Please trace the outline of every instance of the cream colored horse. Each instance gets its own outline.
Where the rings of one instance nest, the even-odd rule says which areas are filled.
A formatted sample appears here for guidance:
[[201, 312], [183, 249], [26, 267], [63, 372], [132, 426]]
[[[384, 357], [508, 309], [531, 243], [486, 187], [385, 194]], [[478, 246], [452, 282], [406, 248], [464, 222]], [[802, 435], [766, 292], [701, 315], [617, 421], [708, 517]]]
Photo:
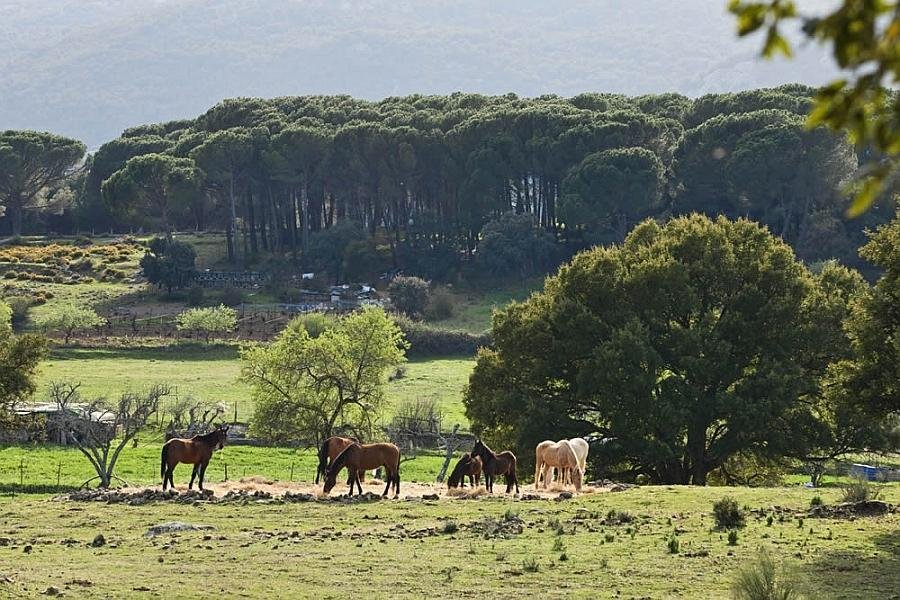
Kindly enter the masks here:
[[536, 490], [539, 486], [541, 477], [543, 474], [545, 478], [545, 488], [546, 486], [546, 478], [550, 473], [548, 468], [547, 474], [544, 471], [544, 463], [543, 456], [545, 451], [549, 448], [555, 446], [556, 443], [550, 440], [546, 440], [536, 445], [535, 456], [535, 470], [534, 485]]
[[[544, 489], [553, 481], [552, 472], [554, 468], [558, 469], [563, 483], [565, 483], [565, 474], [567, 470], [571, 470], [571, 478], [577, 492], [581, 490], [583, 472], [572, 446], [568, 440], [563, 440], [547, 445], [544, 441], [537, 447], [542, 449], [536, 469], [537, 474], [544, 473]], [[539, 482], [536, 477], [535, 487], [539, 488]], [[536, 448], [536, 459], [538, 452]]]
[[[582, 438], [578, 437], [568, 440], [578, 460], [579, 466], [581, 470], [582, 476], [586, 473], [586, 462], [589, 450], [589, 445], [587, 441]], [[566, 483], [572, 483], [570, 473], [566, 473]]]

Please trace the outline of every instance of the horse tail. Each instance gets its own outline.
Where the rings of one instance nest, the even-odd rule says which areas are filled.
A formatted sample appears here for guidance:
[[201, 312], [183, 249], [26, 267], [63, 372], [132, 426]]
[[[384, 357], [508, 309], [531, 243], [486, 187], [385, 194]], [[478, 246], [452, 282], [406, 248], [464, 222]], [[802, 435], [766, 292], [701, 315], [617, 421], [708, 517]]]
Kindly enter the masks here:
[[161, 453], [161, 466], [160, 477], [164, 478], [166, 473], [168, 460], [168, 452], [169, 448], [168, 443], [163, 445]]
[[322, 444], [318, 453], [318, 465], [316, 475], [316, 484], [320, 482], [320, 477], [325, 475], [328, 457], [328, 450], [331, 438], [327, 438]]
[[394, 477], [395, 483], [395, 493], [399, 496], [400, 486], [400, 473], [401, 455], [398, 447], [397, 460]]

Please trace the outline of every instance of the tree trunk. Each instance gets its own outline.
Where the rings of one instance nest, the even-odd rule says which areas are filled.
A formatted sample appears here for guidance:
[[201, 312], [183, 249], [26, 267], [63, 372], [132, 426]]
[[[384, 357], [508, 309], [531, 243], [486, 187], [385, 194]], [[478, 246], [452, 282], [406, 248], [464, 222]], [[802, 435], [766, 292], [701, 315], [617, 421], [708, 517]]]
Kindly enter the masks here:
[[234, 189], [234, 178], [231, 174], [230, 181], [230, 186], [229, 190], [230, 196], [230, 222], [228, 228], [229, 256], [229, 261], [235, 263], [237, 258], [235, 238], [236, 230], [236, 205]]

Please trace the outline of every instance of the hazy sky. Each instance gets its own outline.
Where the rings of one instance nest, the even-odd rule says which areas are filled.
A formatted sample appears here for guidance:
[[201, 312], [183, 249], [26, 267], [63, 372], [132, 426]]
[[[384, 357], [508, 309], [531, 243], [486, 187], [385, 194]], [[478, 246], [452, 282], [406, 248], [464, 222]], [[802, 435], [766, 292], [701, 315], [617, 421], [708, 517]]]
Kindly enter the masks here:
[[[797, 82], [820, 85], [836, 75], [830, 59], [820, 47], [807, 45], [793, 61], [758, 59], [759, 40], [737, 40], [734, 19], [725, 12], [726, 0], [455, 0], [433, 1], [387, 0], [0, 0], [0, 128], [44, 128], [79, 137], [93, 147], [135, 124], [195, 116], [225, 97], [347, 93], [370, 99], [399, 94], [465, 91], [535, 95], [553, 93], [567, 96], [590, 90], [636, 94], [675, 91], [691, 96]], [[818, 8], [832, 2], [811, 0], [802, 4]]]

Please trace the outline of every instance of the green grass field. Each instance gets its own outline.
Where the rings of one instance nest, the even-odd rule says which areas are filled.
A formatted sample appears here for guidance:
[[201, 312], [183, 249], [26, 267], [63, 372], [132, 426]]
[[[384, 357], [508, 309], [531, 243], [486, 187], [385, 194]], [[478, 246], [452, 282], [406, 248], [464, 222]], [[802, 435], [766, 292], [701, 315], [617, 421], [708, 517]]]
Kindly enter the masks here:
[[[240, 366], [237, 347], [229, 345], [180, 344], [158, 347], [101, 348], [54, 348], [50, 358], [40, 366], [37, 400], [45, 396], [51, 381], [81, 382], [82, 395], [87, 397], [112, 396], [126, 390], [139, 390], [156, 383], [168, 383], [179, 396], [191, 395], [199, 399], [223, 402], [229, 406], [229, 417], [233, 417], [236, 403], [239, 421], [247, 420], [253, 412], [249, 386], [238, 381]], [[474, 359], [459, 357], [409, 361], [406, 365], [405, 377], [385, 384], [391, 407], [407, 399], [428, 398], [436, 400], [444, 415], [444, 422], [447, 427], [459, 422], [463, 428], [468, 428], [461, 402], [463, 388], [474, 365]]]
[[[95, 475], [88, 461], [75, 449], [56, 446], [0, 446], [0, 490], [17, 491], [46, 487], [63, 489], [76, 488]], [[213, 482], [224, 481], [227, 467], [229, 480], [258, 476], [277, 481], [314, 481], [317, 461], [315, 452], [309, 449], [275, 448], [231, 445], [215, 455], [208, 468], [207, 480]], [[116, 475], [132, 485], [158, 485], [160, 481], [160, 450], [163, 439], [161, 433], [149, 432], [138, 437], [138, 447], [128, 447], [123, 450], [116, 467]], [[425, 452], [403, 463], [402, 472], [405, 481], [431, 482], [435, 480], [444, 458], [436, 452]], [[190, 479], [191, 467], [182, 465], [176, 469], [175, 480], [177, 485], [185, 487]]]
[[[808, 509], [812, 491], [798, 488], [733, 488], [641, 487], [622, 492], [585, 494], [568, 501], [539, 500], [522, 502], [501, 494], [474, 500], [395, 500], [353, 505], [329, 503], [184, 505], [164, 503], [135, 506], [50, 500], [40, 495], [0, 498], [0, 597], [39, 598], [52, 586], [70, 598], [224, 597], [263, 598], [334, 598], [358, 595], [368, 598], [476, 597], [481, 598], [728, 598], [737, 569], [751, 561], [764, 546], [777, 562], [780, 577], [793, 583], [808, 598], [872, 599], [894, 597], [900, 587], [900, 514], [851, 520], [798, 517]], [[732, 546], [724, 532], [714, 530], [710, 504], [727, 492], [741, 505], [775, 516], [770, 526], [763, 515], [751, 516]], [[148, 537], [148, 527], [174, 521], [214, 528]], [[900, 489], [892, 486], [886, 495], [890, 502], [900, 501]], [[837, 501], [837, 491], [819, 491], [826, 503]], [[667, 541], [674, 536], [679, 542], [679, 553], [669, 553]], [[630, 515], [630, 523], [608, 516], [612, 510]], [[101, 533], [107, 544], [95, 548], [89, 543]]]

